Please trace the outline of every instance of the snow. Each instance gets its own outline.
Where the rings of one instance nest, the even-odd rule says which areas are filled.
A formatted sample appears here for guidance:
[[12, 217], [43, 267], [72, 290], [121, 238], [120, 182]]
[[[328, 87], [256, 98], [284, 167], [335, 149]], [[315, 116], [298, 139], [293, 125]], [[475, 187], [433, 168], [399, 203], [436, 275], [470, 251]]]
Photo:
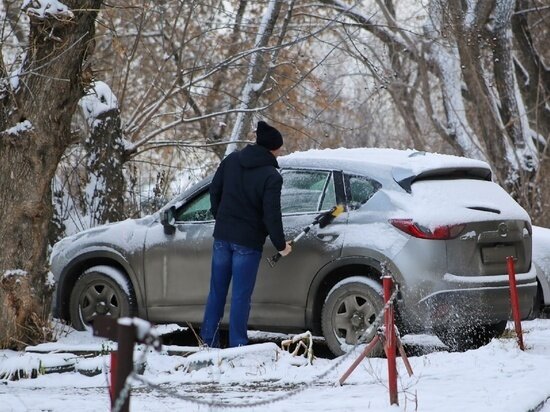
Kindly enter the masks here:
[[97, 119], [101, 114], [118, 108], [118, 102], [116, 97], [107, 84], [101, 81], [95, 81], [86, 96], [82, 97], [79, 104], [90, 128], [98, 127], [99, 121]]
[[[143, 237], [139, 234], [145, 225], [151, 222], [152, 216], [141, 219], [130, 219], [93, 228], [82, 231], [74, 235], [66, 237], [54, 245], [50, 258], [50, 263], [57, 254], [62, 256], [68, 251], [65, 249], [75, 242], [80, 241], [85, 243], [89, 237], [99, 232], [103, 232], [103, 239], [108, 245], [117, 244], [126, 251], [130, 252], [143, 248]], [[100, 249], [103, 247], [95, 245], [94, 250]], [[106, 251], [112, 249], [105, 247]]]
[[67, 18], [73, 18], [74, 15], [70, 9], [64, 4], [56, 0], [24, 0], [21, 8], [26, 11], [29, 16], [41, 19], [45, 19], [51, 16], [58, 19]]
[[333, 291], [337, 289], [343, 285], [351, 283], [361, 283], [366, 285], [372, 288], [376, 291], [382, 296], [382, 289], [379, 283], [371, 279], [360, 276], [351, 276], [342, 280], [332, 287], [332, 289], [326, 294], [325, 303], [329, 298]]
[[118, 324], [129, 326], [133, 325], [136, 329], [136, 336], [138, 340], [142, 340], [146, 338], [146, 336], [150, 334], [156, 337], [156, 334], [151, 328], [152, 325], [148, 322], [142, 319], [138, 318], [121, 318], [118, 320]]
[[[442, 278], [448, 282], [465, 284], [467, 283], [488, 284], [498, 284], [507, 283], [509, 279], [508, 275], [477, 276], [459, 276], [447, 273]], [[517, 274], [515, 277], [517, 281], [524, 282], [530, 280], [535, 281], [536, 273], [535, 268], [531, 266], [530, 272]]]
[[550, 229], [537, 226], [533, 226], [533, 261], [537, 262], [537, 263], [544, 272], [550, 276]]
[[311, 150], [300, 152], [296, 152], [281, 158], [282, 165], [287, 160], [313, 159], [317, 161], [321, 169], [326, 169], [332, 160], [344, 161], [348, 164], [353, 165], [360, 165], [370, 164], [384, 165], [395, 168], [404, 168], [409, 169], [415, 174], [420, 174], [425, 171], [441, 168], [466, 167], [489, 169], [488, 163], [482, 161], [456, 156], [434, 153], [421, 152], [411, 149], [403, 150], [380, 148], [361, 148], [353, 149], [339, 148], [337, 149]]
[[18, 123], [14, 126], [6, 130], [6, 133], [10, 135], [18, 135], [26, 131], [32, 130], [33, 127], [31, 122], [27, 120], [24, 121], [19, 123]]
[[48, 287], [54, 287], [56, 282], [53, 274], [51, 271], [48, 271], [45, 282], [45, 285]]
[[[348, 224], [344, 226], [336, 226], [332, 230], [336, 233], [345, 233], [346, 237], [346, 245], [349, 247], [365, 247], [374, 250], [379, 250], [384, 251], [385, 256], [391, 259], [395, 257], [403, 248], [407, 241], [407, 237], [387, 224], [378, 222], [370, 224]], [[365, 236], [365, 232], [370, 235]]]
[[[134, 360], [145, 357], [145, 370], [134, 383], [131, 399], [131, 410], [152, 412], [169, 410], [210, 411], [224, 410], [232, 405], [264, 402], [264, 405], [238, 410], [319, 412], [326, 411], [421, 411], [426, 412], [455, 411], [512, 412], [533, 410], [550, 397], [550, 382], [547, 378], [547, 371], [550, 367], [550, 320], [540, 319], [523, 323], [526, 350], [521, 352], [511, 332], [479, 349], [460, 353], [448, 353], [436, 338], [425, 335], [403, 337], [404, 344], [417, 343], [432, 348], [426, 353], [408, 357], [415, 375], [409, 378], [401, 359], [397, 358], [399, 406], [389, 406], [386, 359], [365, 359], [341, 387], [335, 384], [359, 354], [359, 348], [346, 356], [334, 359], [316, 358], [311, 365], [303, 356], [293, 356], [271, 341], [238, 348], [201, 350], [189, 356], [168, 356], [164, 350], [159, 353], [136, 348]], [[40, 368], [73, 363], [74, 370], [63, 373], [39, 373], [36, 379], [0, 380], [0, 402], [3, 411], [39, 410], [62, 411], [69, 409], [84, 411], [108, 410], [109, 406], [108, 387], [109, 356], [102, 354], [94, 358], [77, 357], [59, 353], [44, 355], [0, 350], [0, 371], [20, 369], [29, 373]], [[56, 343], [60, 348], [65, 344], [97, 345], [100, 341], [86, 332], [71, 331]], [[81, 371], [96, 371], [94, 376], [86, 376]], [[149, 382], [160, 387], [146, 386], [143, 381]], [[548, 405], [536, 410], [549, 410]]]
[[83, 273], [85, 274], [95, 272], [99, 272], [108, 276], [116, 282], [121, 288], [127, 296], [130, 296], [130, 291], [127, 279], [120, 271], [115, 268], [111, 266], [105, 265], [99, 265], [90, 268]]
[[19, 269], [10, 269], [12, 270], [7, 270], [3, 272], [2, 278], [6, 278], [18, 276], [26, 276], [28, 273], [26, 271]]
[[[453, 180], [430, 180], [415, 182], [412, 187], [413, 202], [408, 199], [403, 199], [406, 203], [403, 208], [411, 211], [415, 219], [431, 229], [442, 224], [448, 225], [480, 221], [502, 219], [510, 219], [530, 221], [530, 217], [524, 209], [509, 196], [507, 192], [495, 183], [481, 180], [463, 179]], [[472, 209], [474, 207], [481, 207], [499, 211], [499, 214]], [[408, 216], [394, 216], [407, 218]]]

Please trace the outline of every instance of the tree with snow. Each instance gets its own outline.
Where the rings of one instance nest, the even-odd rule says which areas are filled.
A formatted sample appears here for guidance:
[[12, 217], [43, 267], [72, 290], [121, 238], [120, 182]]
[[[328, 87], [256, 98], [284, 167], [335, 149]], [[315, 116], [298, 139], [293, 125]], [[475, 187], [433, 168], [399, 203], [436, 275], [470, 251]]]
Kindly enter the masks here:
[[48, 247], [48, 228], [52, 214], [51, 182], [62, 154], [72, 141], [71, 118], [89, 83], [88, 62], [94, 47], [95, 19], [102, 2], [97, 0], [59, 2], [54, 0], [25, 0], [22, 6], [31, 23], [27, 50], [20, 58], [20, 67], [8, 73], [3, 57], [0, 61], [0, 222], [0, 302], [0, 346], [17, 348], [45, 339], [49, 317], [51, 289], [48, 285], [47, 255]]
[[[485, 160], [492, 166], [496, 181], [508, 190], [530, 213], [533, 219], [540, 224], [550, 224], [550, 190], [541, 183], [550, 170], [548, 146], [550, 142], [550, 117], [548, 101], [550, 94], [549, 71], [541, 41], [536, 39], [547, 37], [550, 26], [548, 11], [539, 0], [468, 1], [454, 0], [432, 0], [426, 3], [426, 9], [403, 2], [383, 1], [355, 4], [340, 0], [321, 0], [328, 10], [345, 15], [347, 19], [343, 24], [350, 54], [365, 65], [377, 83], [388, 91], [417, 149], [427, 149], [426, 135], [435, 133], [457, 154]], [[540, 16], [534, 21], [528, 18], [529, 14]]]

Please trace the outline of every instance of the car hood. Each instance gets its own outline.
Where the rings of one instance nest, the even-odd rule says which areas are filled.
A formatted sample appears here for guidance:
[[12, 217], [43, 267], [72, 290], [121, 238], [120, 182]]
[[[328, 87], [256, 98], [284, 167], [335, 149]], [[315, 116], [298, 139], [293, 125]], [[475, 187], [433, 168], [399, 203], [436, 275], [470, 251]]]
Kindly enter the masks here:
[[50, 258], [50, 265], [55, 276], [55, 268], [59, 266], [60, 261], [66, 262], [71, 260], [76, 256], [83, 253], [91, 252], [95, 250], [104, 250], [108, 249], [124, 254], [133, 253], [142, 250], [146, 231], [154, 222], [158, 221], [158, 214], [154, 214], [140, 219], [128, 219], [120, 222], [112, 223], [85, 230], [76, 234], [67, 237], [54, 244]]

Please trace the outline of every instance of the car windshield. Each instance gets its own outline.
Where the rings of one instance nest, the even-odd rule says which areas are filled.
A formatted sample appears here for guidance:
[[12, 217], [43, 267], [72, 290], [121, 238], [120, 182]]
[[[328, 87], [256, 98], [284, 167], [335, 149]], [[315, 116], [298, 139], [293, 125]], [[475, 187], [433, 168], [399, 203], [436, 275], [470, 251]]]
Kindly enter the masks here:
[[209, 184], [213, 177], [213, 174], [208, 176], [178, 195], [177, 195], [159, 210], [159, 212], [168, 208], [172, 206], [179, 208], [182, 204], [182, 202], [195, 193], [202, 190], [204, 186]]

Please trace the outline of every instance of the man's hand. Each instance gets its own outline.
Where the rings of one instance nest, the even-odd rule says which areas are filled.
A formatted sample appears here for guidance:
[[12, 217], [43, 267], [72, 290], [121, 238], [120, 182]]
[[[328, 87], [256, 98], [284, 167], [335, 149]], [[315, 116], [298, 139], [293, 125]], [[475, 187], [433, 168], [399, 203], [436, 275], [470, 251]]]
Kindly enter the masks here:
[[285, 256], [286, 256], [292, 252], [292, 248], [291, 243], [290, 241], [286, 243], [286, 246], [284, 250], [280, 251], [279, 252], [280, 255], [284, 257]]

